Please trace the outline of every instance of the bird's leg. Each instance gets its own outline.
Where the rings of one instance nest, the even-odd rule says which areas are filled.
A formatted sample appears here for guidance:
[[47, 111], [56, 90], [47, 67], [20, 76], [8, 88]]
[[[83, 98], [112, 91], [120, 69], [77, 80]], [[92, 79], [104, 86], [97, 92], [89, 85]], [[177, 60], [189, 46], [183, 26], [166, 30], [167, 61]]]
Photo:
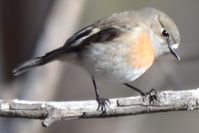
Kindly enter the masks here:
[[97, 86], [95, 80], [93, 76], [92, 77], [91, 75], [93, 84], [95, 91], [96, 99], [98, 103], [98, 107], [97, 110], [101, 110], [102, 112], [102, 114], [106, 114], [106, 104], [107, 106], [110, 102], [109, 99], [101, 98], [99, 94]]
[[146, 96], [146, 93], [135, 87], [127, 83], [124, 83], [124, 85], [131, 89], [132, 89], [137, 92], [142, 96]]
[[155, 101], [157, 100], [157, 90], [153, 89], [149, 90], [151, 91], [145, 92], [144, 92], [137, 88], [127, 83], [124, 83], [124, 85], [131, 89], [132, 89], [141, 94], [141, 96], [145, 96], [143, 97], [149, 96], [149, 101], [150, 103], [148, 104], [151, 104]]

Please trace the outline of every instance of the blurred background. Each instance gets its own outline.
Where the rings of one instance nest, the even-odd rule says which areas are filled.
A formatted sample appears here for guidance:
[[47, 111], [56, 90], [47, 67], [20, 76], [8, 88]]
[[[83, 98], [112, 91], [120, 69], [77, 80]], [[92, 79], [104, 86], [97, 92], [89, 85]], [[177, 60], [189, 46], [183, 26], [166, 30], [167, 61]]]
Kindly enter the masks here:
[[[110, 15], [115, 12], [119, 12], [127, 10], [139, 9], [148, 6], [157, 8], [167, 13], [177, 24], [181, 34], [181, 44], [178, 51], [182, 59], [179, 63], [171, 56], [165, 56], [156, 61], [156, 64], [140, 78], [131, 84], [146, 91], [152, 88], [160, 90], [171, 89], [190, 89], [199, 87], [199, 77], [198, 73], [199, 67], [199, 50], [198, 39], [199, 27], [198, 23], [199, 19], [199, 0], [169, 0], [165, 1], [155, 0], [66, 0], [19, 0], [15, 1], [11, 0], [0, 0], [0, 99], [14, 99], [54, 101], [83, 100], [95, 98], [94, 92], [91, 80], [86, 71], [78, 67], [66, 63], [54, 62], [39, 68], [33, 70], [18, 77], [13, 77], [12, 73], [12, 69], [22, 62], [31, 58], [42, 54], [63, 45], [67, 38], [83, 27], [92, 23], [100, 18]], [[184, 133], [199, 133], [199, 111], [192, 111], [190, 112], [180, 112], [158, 113], [145, 115], [129, 116], [117, 118], [101, 119], [75, 120], [57, 122], [49, 128], [42, 128], [41, 121], [36, 120], [9, 118], [0, 118], [0, 133], [52, 133], [56, 132], [63, 133], [108, 133], [112, 132], [117, 133]], [[101, 95], [108, 98], [130, 96], [138, 94], [121, 85], [107, 85], [98, 83]]]

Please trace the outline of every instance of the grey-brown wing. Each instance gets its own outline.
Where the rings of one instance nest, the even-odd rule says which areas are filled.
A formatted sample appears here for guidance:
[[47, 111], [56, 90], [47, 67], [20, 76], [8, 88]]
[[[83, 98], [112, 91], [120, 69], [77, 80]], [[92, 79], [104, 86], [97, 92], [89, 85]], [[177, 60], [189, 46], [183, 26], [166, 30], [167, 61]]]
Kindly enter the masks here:
[[107, 27], [99, 28], [90, 26], [81, 30], [75, 34], [70, 38], [68, 39], [63, 47], [68, 50], [66, 50], [67, 52], [70, 49], [72, 51], [83, 47], [92, 43], [101, 42], [105, 42], [110, 41], [124, 33], [124, 30], [114, 27]]

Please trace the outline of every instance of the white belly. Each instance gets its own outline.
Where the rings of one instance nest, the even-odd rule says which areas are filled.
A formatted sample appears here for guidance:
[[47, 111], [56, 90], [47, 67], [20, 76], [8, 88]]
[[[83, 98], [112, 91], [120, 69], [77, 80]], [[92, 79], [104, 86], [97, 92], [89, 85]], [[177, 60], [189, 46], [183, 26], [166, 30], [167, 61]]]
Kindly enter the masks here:
[[123, 44], [111, 44], [115, 46], [113, 46], [112, 47], [110, 43], [108, 45], [104, 44], [95, 44], [91, 46], [86, 50], [81, 52], [80, 55], [80, 61], [81, 61], [83, 65], [82, 66], [86, 68], [94, 77], [108, 82], [112, 82], [123, 83], [132, 81], [136, 79], [140, 76], [146, 71], [144, 70], [139, 70], [135, 69], [131, 66], [130, 65], [128, 61], [128, 52], [127, 45]]

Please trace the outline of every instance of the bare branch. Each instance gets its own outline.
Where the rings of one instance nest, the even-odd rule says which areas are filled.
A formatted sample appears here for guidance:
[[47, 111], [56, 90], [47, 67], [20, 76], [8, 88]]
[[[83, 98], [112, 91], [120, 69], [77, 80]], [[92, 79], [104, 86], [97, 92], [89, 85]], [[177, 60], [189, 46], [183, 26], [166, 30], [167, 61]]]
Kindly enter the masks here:
[[150, 96], [143, 97], [139, 96], [132, 97], [118, 98], [110, 99], [110, 103], [106, 109], [106, 113], [97, 110], [98, 104], [95, 100], [81, 101], [56, 102], [29, 101], [15, 100], [0, 100], [0, 116], [5, 117], [17, 117], [35, 119], [43, 119], [43, 126], [48, 127], [54, 122], [60, 120], [80, 119], [83, 118], [97, 118], [116, 117], [130, 115], [144, 114], [151, 113], [160, 112], [173, 111], [190, 110], [194, 110], [199, 109], [199, 89], [194, 90], [174, 91], [163, 91], [157, 93], [157, 99], [150, 104]]

